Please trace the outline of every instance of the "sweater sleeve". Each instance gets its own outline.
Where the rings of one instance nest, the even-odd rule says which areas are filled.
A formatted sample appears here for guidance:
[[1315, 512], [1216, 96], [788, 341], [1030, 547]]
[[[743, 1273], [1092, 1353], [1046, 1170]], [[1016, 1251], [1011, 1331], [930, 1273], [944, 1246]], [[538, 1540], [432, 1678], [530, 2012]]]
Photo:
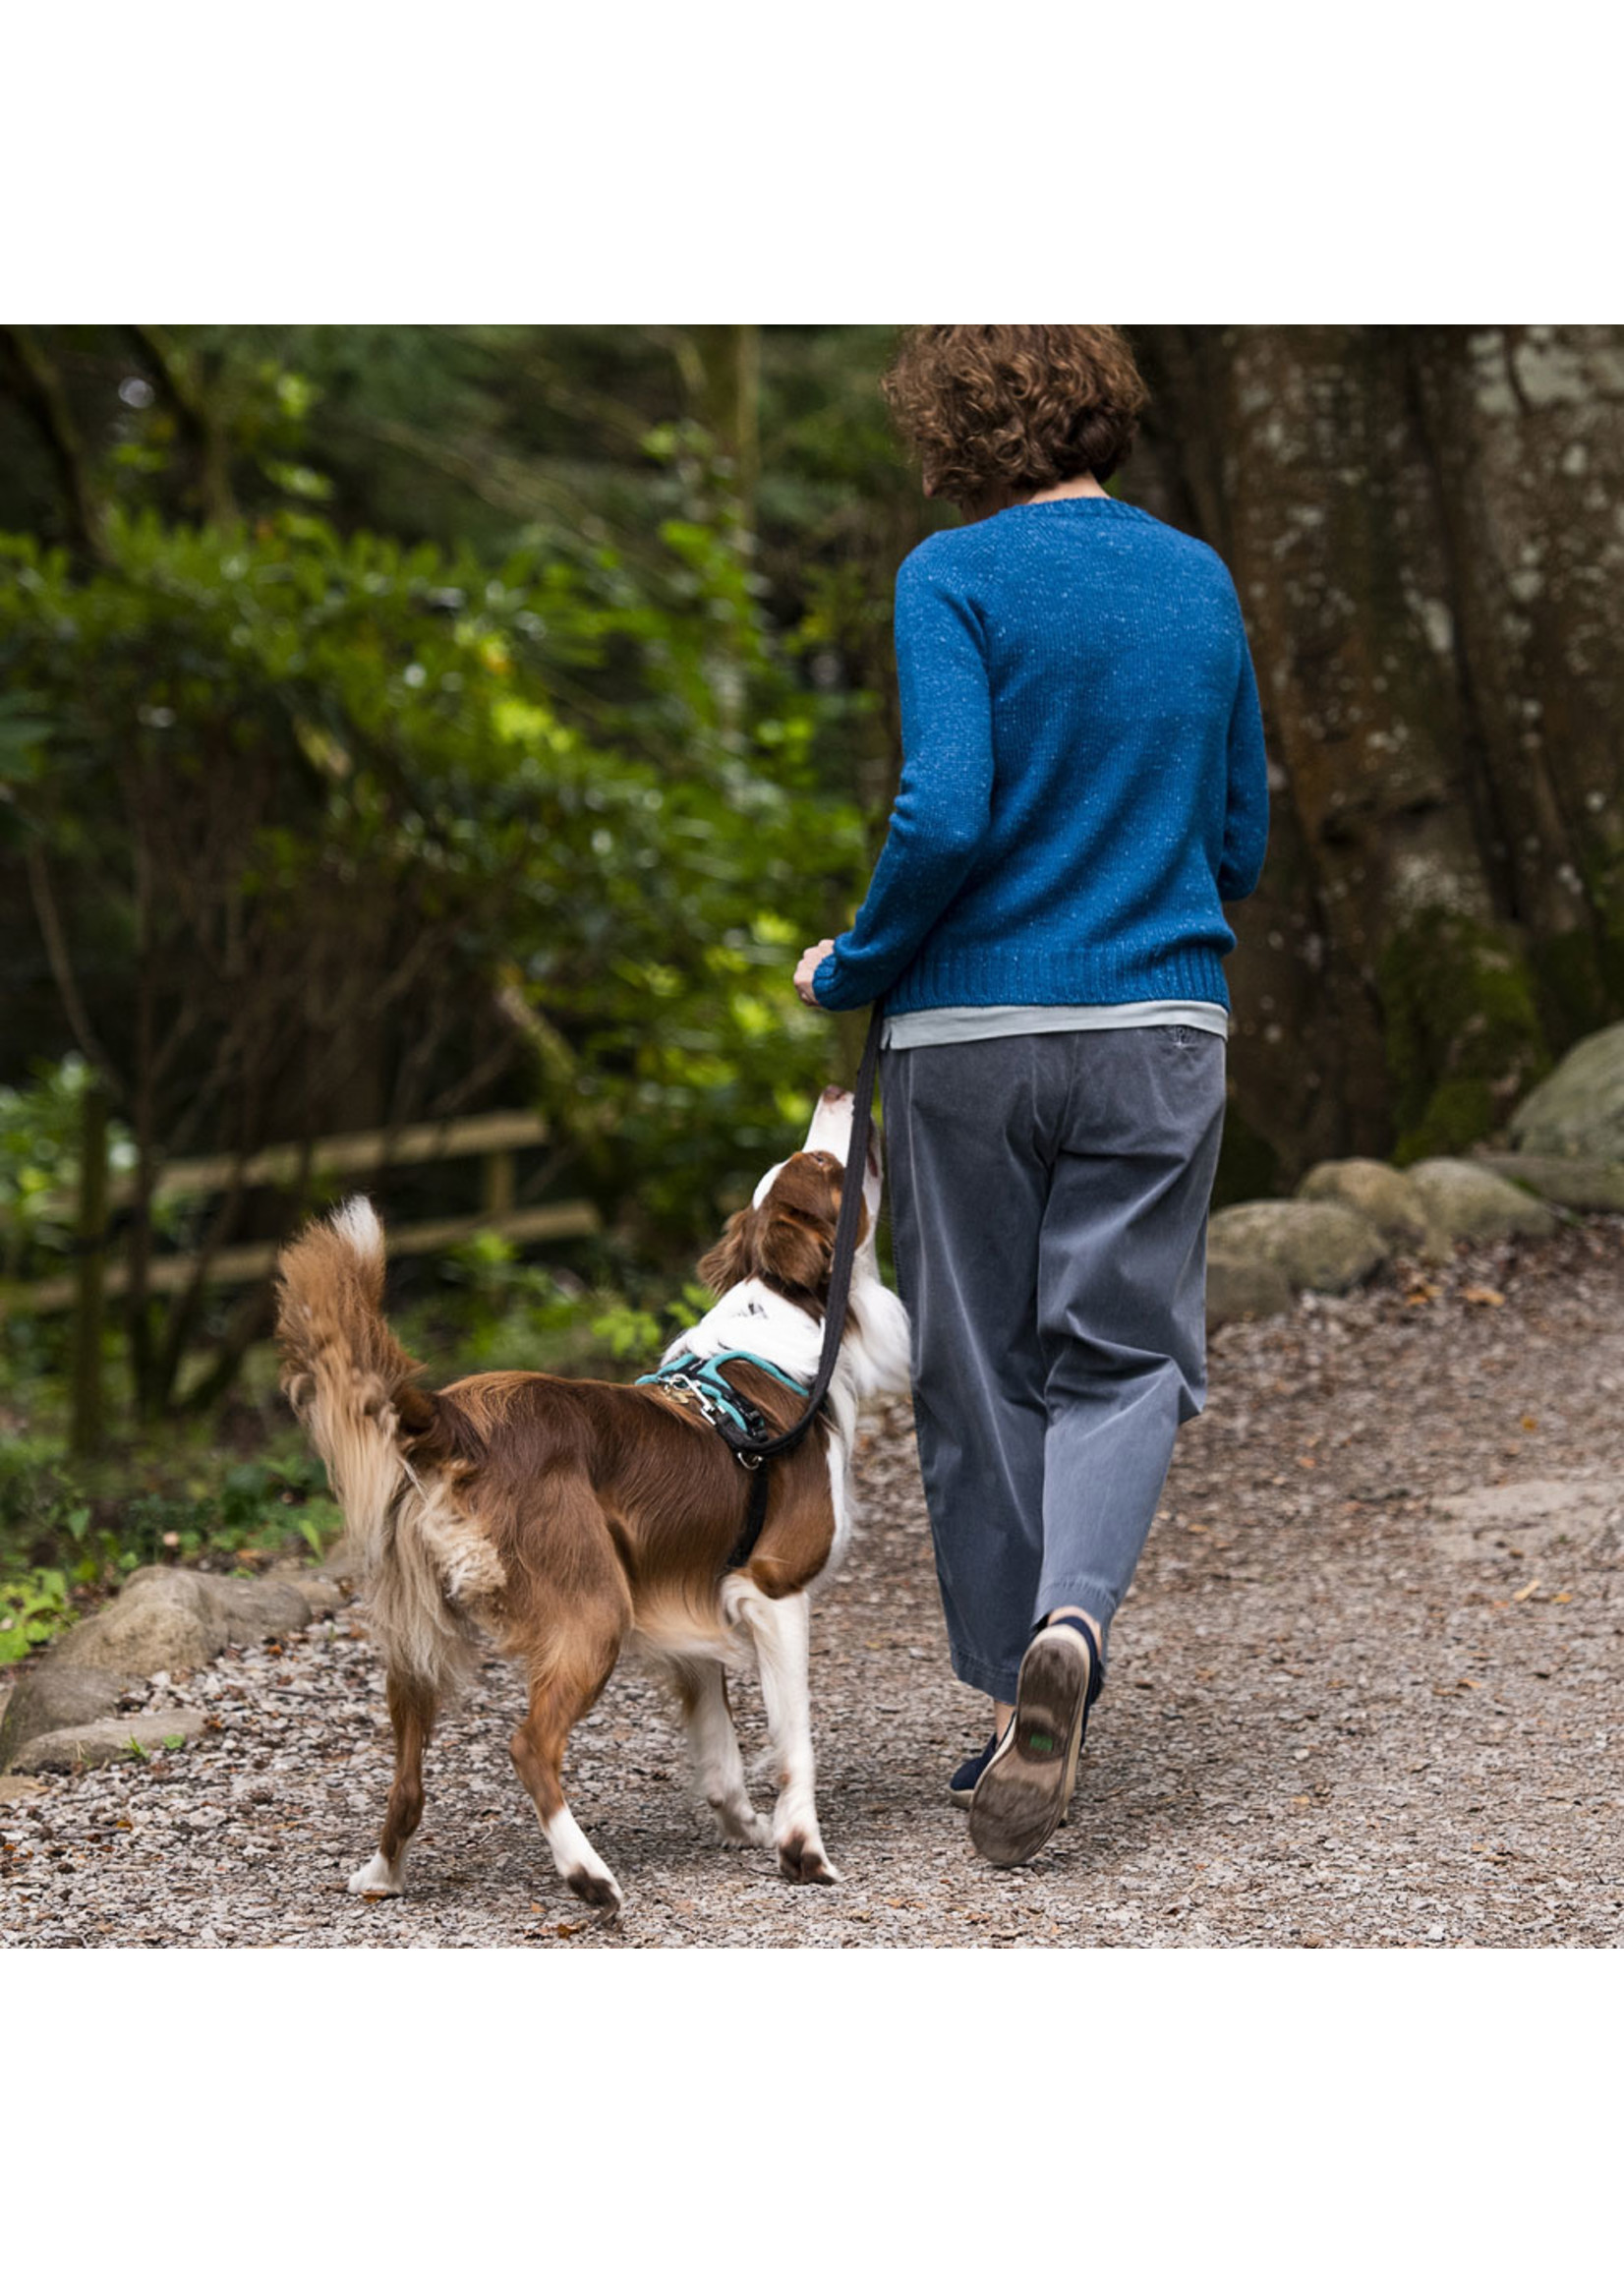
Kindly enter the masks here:
[[1250, 896], [1260, 879], [1266, 849], [1269, 822], [1267, 769], [1259, 698], [1249, 648], [1242, 634], [1240, 674], [1229, 727], [1226, 809], [1223, 851], [1216, 884], [1221, 902], [1234, 903]]
[[887, 836], [861, 908], [813, 975], [813, 993], [832, 1012], [853, 1009], [878, 999], [901, 975], [964, 881], [988, 829], [993, 782], [992, 705], [983, 629], [975, 610], [930, 554], [929, 540], [904, 559], [897, 574], [894, 624], [899, 682], [903, 767]]

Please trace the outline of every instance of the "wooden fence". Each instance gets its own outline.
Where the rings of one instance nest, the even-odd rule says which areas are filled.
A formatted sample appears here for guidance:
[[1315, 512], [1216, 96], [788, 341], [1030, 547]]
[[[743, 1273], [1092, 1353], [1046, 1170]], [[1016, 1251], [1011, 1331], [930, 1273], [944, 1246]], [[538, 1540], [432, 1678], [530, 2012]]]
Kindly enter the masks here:
[[[436, 1123], [326, 1137], [309, 1146], [278, 1144], [240, 1162], [233, 1155], [178, 1160], [163, 1167], [154, 1186], [153, 1200], [205, 1195], [243, 1187], [288, 1189], [308, 1176], [314, 1183], [466, 1157], [484, 1157], [484, 1204], [478, 1213], [389, 1227], [390, 1254], [433, 1253], [490, 1231], [521, 1245], [579, 1238], [602, 1230], [599, 1210], [588, 1200], [516, 1207], [516, 1153], [547, 1141], [549, 1125], [535, 1113], [506, 1111]], [[128, 1292], [131, 1270], [111, 1253], [122, 1235], [110, 1228], [112, 1217], [136, 1197], [132, 1179], [107, 1176], [105, 1100], [94, 1087], [86, 1096], [79, 1188], [50, 1203], [50, 1212], [75, 1221], [79, 1254], [74, 1271], [42, 1280], [0, 1283], [0, 1315], [76, 1311], [74, 1444], [87, 1451], [99, 1437], [100, 1340], [107, 1300]], [[205, 1284], [244, 1285], [266, 1279], [273, 1268], [276, 1245], [261, 1243], [220, 1250], [202, 1266]], [[172, 1294], [192, 1284], [200, 1269], [197, 1255], [177, 1254], [149, 1259], [145, 1284], [153, 1294]]]

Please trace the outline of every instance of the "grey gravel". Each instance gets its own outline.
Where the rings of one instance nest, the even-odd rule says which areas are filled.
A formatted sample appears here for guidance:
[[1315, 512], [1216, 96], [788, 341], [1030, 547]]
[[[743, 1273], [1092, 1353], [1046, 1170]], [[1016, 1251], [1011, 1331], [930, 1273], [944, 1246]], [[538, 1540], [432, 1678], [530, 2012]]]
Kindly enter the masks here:
[[[868, 1516], [846, 1570], [826, 1590], [814, 1622], [814, 1691], [824, 1830], [845, 1882], [834, 1890], [782, 1884], [768, 1855], [711, 1847], [691, 1818], [667, 1710], [635, 1672], [619, 1672], [571, 1746], [571, 1801], [628, 1894], [620, 1925], [600, 1929], [556, 1884], [505, 1752], [521, 1700], [512, 1670], [493, 1661], [431, 1748], [428, 1812], [404, 1903], [348, 1897], [343, 1877], [372, 1851], [389, 1773], [381, 1676], [354, 1614], [321, 1617], [279, 1644], [240, 1645], [185, 1679], [133, 1684], [129, 1707], [201, 1712], [206, 1725], [181, 1752], [0, 1786], [0, 1943], [35, 1946], [606, 1947], [1238, 1946], [1610, 1946], [1621, 1933], [1618, 1651], [1624, 1577], [1624, 1217], [1566, 1225], [1546, 1243], [1479, 1246], [1435, 1268], [1398, 1262], [1347, 1297], [1303, 1297], [1288, 1315], [1229, 1325], [1213, 1337], [1208, 1410], [1183, 1435], [1139, 1579], [1115, 1627], [1110, 1680], [1092, 1720], [1072, 1823], [1028, 1868], [1002, 1874], [978, 1861], [941, 1788], [948, 1770], [984, 1735], [979, 1705], [948, 1672], [906, 1407], [886, 1409], [866, 1427], [860, 1464]], [[758, 1692], [734, 1685], [746, 1758], [765, 1740]]]

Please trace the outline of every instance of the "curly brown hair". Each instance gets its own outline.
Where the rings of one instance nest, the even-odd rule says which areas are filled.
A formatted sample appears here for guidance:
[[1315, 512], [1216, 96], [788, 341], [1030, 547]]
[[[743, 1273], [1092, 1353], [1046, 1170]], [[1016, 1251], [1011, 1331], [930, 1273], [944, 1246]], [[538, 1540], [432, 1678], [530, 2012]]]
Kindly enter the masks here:
[[1113, 325], [925, 325], [908, 327], [880, 384], [900, 437], [919, 459], [930, 493], [969, 506], [1014, 500], [1088, 472], [1103, 484], [1128, 458], [1147, 392], [1124, 333]]

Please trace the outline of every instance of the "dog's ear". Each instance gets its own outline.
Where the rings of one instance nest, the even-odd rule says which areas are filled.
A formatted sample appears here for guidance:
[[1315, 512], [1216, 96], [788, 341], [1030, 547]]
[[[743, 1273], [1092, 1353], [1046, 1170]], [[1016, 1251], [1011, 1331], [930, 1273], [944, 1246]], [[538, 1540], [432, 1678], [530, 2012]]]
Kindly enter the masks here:
[[721, 1295], [749, 1275], [753, 1269], [752, 1243], [756, 1212], [752, 1206], [737, 1211], [726, 1221], [721, 1240], [700, 1260], [697, 1267], [700, 1280], [713, 1294]]
[[824, 1291], [831, 1273], [841, 1171], [831, 1156], [803, 1153], [793, 1156], [778, 1174], [758, 1212], [761, 1220], [755, 1236], [756, 1251], [764, 1273], [784, 1286], [816, 1296]]
[[830, 1277], [834, 1244], [832, 1228], [796, 1213], [769, 1208], [757, 1241], [761, 1271], [768, 1277], [790, 1289], [816, 1295], [823, 1291]]

